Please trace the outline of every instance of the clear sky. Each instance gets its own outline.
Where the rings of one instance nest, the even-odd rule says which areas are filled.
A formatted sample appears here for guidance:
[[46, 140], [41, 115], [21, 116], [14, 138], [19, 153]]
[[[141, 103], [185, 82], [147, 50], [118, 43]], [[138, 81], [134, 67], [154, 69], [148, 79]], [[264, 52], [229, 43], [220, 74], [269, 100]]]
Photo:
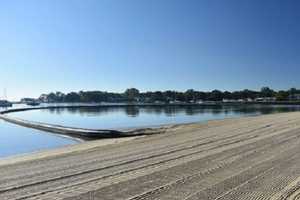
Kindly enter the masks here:
[[121, 92], [130, 87], [136, 87], [142, 91], [151, 90], [185, 90], [191, 88], [205, 91], [215, 89], [227, 90], [258, 89], [265, 85], [277, 89], [284, 89], [300, 86], [300, 1], [295, 0], [134, 0], [12, 0], [0, 2], [0, 98], [5, 87], [11, 100], [26, 96], [35, 96], [52, 91], [60, 91], [64, 92], [84, 90], [100, 90]]

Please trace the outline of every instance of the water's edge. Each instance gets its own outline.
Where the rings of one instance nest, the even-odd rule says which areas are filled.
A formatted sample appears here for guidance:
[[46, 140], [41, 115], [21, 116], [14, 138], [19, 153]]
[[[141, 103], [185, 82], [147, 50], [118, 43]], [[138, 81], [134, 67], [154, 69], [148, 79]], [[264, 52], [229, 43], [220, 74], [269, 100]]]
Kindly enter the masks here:
[[[84, 107], [82, 106], [49, 106], [47, 107], [21, 108], [15, 109], [11, 109], [4, 111], [0, 111], [0, 119], [4, 120], [4, 121], [25, 127], [49, 132], [53, 133], [60, 134], [77, 138], [84, 140], [91, 140], [105, 138], [131, 137], [134, 136], [149, 135], [162, 133], [166, 131], [170, 126], [161, 126], [154, 128], [139, 128], [127, 130], [91, 129], [82, 128], [70, 127], [59, 125], [32, 121], [20, 119], [6, 115], [6, 114], [16, 112], [20, 112], [32, 110], [47, 109], [51, 109], [56, 108], [54, 109], [65, 108], [79, 108]], [[83, 106], [85, 107], [97, 107], [99, 106]]]

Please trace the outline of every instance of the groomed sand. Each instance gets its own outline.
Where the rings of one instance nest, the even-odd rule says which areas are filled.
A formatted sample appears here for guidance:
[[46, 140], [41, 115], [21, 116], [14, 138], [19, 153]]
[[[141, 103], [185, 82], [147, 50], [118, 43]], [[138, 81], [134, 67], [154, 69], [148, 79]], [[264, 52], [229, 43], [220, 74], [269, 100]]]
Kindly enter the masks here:
[[168, 199], [172, 200], [225, 199], [299, 199], [300, 191], [300, 113], [299, 112], [214, 121], [200, 124], [181, 125], [172, 127], [163, 134], [131, 138], [111, 139], [88, 142], [59, 149], [46, 151], [0, 160], [0, 199], [40, 199], [44, 200], [51, 199], [99, 199], [104, 200], [131, 199]]

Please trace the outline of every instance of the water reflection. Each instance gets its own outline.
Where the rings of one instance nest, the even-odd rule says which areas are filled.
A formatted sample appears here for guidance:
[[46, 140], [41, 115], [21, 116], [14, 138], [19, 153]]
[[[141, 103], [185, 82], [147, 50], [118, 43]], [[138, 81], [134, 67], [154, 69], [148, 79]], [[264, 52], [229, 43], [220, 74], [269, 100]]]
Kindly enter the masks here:
[[82, 116], [100, 116], [114, 113], [115, 112], [124, 112], [127, 116], [134, 117], [138, 117], [140, 113], [152, 114], [159, 115], [163, 114], [167, 116], [174, 116], [177, 114], [183, 113], [186, 115], [197, 115], [205, 113], [210, 113], [218, 115], [222, 113], [229, 114], [227, 113], [246, 114], [266, 114], [297, 111], [300, 111], [300, 106], [280, 105], [243, 105], [239, 106], [169, 106], [139, 107], [135, 106], [121, 107], [103, 107], [91, 108], [87, 107], [75, 108], [53, 108], [41, 111], [45, 112], [49, 112], [52, 114], [63, 114], [67, 112], [71, 114], [79, 114]]
[[69, 126], [88, 128], [109, 128], [113, 129], [120, 128], [138, 127], [145, 126], [153, 126], [166, 124], [183, 123], [198, 122], [210, 120], [236, 117], [254, 115], [267, 114], [283, 112], [300, 111], [300, 106], [288, 105], [241, 105], [239, 106], [148, 106], [140, 107], [134, 106], [120, 107], [91, 107], [69, 108], [56, 108], [15, 113], [11, 113], [11, 115], [25, 119]]

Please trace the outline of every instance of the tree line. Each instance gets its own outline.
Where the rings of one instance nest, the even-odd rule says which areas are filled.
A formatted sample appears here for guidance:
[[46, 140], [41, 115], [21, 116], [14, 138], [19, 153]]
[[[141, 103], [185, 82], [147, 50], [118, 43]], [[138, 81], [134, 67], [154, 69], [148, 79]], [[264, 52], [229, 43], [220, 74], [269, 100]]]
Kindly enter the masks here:
[[232, 92], [226, 91], [215, 90], [208, 92], [198, 91], [191, 89], [184, 92], [175, 91], [167, 90], [169, 91], [141, 92], [135, 88], [128, 89], [123, 93], [118, 93], [99, 91], [88, 91], [72, 92], [65, 94], [61, 92], [52, 92], [48, 94], [43, 94], [38, 98], [44, 102], [93, 102], [97, 103], [102, 102], [110, 102], [114, 103], [129, 102], [142, 102], [147, 103], [162, 102], [166, 103], [177, 102], [188, 102], [211, 101], [235, 100], [253, 100], [261, 98], [269, 99], [273, 99], [279, 101], [300, 100], [300, 90], [293, 88], [288, 90], [284, 90], [276, 91], [268, 87], [264, 87], [259, 91], [250, 90], [246, 89], [241, 91], [236, 91]]

